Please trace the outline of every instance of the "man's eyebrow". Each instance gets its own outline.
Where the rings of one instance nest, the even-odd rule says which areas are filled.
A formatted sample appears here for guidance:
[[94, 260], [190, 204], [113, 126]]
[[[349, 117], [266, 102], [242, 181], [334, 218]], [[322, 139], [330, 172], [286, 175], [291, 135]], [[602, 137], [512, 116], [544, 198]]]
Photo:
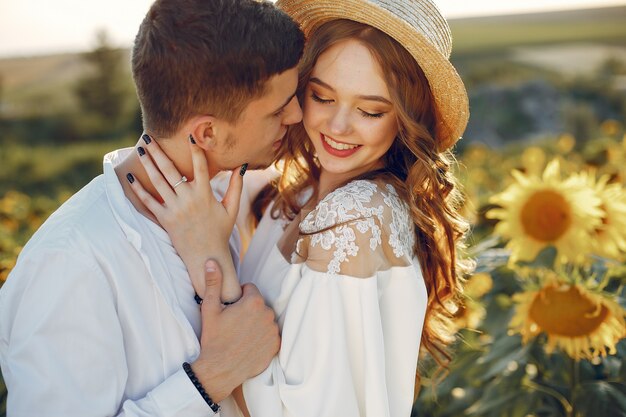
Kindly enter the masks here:
[[296, 95], [295, 91], [284, 103], [284, 104], [277, 108], [275, 111], [271, 112], [271, 114], [275, 114], [278, 113], [290, 103]]
[[[389, 100], [381, 96], [375, 95], [360, 95], [356, 97], [361, 100], [374, 101], [380, 102], [388, 105], [394, 105]], [[310, 78], [309, 82], [319, 85], [331, 91], [335, 92], [335, 89], [331, 86], [318, 78]]]

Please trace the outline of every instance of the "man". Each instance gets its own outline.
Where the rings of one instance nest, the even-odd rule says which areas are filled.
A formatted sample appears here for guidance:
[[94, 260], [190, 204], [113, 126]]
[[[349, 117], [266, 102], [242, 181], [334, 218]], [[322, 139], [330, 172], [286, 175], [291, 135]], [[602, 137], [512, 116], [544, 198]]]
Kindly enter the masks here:
[[[0, 292], [0, 363], [8, 390], [8, 416], [212, 416], [218, 404], [246, 379], [262, 372], [278, 349], [279, 341], [273, 315], [253, 286], [244, 287], [241, 299], [232, 305], [220, 305], [220, 280], [215, 261], [197, 263], [207, 271], [205, 286], [203, 269], [187, 271], [167, 235], [131, 190], [128, 181], [139, 179], [157, 199], [156, 187], [150, 183], [135, 149], [117, 151], [105, 157], [104, 172], [69, 200], [39, 229], [22, 251], [16, 266]], [[305, 39], [295, 23], [269, 3], [252, 0], [157, 0], [146, 15], [135, 41], [132, 65], [146, 133], [140, 141], [142, 150], [155, 140], [185, 178], [169, 179], [171, 190], [194, 178], [189, 136], [206, 158], [209, 174], [235, 169], [248, 162], [252, 168], [269, 165], [288, 126], [301, 120], [301, 111], [296, 100], [297, 65]], [[205, 296], [201, 311], [194, 297], [194, 292]], [[235, 234], [229, 250], [237, 253]]]

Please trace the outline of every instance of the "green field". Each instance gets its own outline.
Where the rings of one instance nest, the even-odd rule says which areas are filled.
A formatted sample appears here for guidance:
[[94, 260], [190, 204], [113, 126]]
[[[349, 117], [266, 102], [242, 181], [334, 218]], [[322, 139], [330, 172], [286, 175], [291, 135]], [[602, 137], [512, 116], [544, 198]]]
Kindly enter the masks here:
[[492, 17], [485, 17], [451, 20], [450, 24], [453, 36], [454, 54], [461, 54], [520, 46], [533, 45], [541, 45], [570, 42], [595, 42], [622, 45], [626, 45], [626, 7], [613, 7], [578, 11], [571, 11]]
[[102, 156], [115, 149], [135, 145], [135, 139], [130, 137], [122, 140], [102, 142], [93, 142], [68, 145], [40, 145], [34, 146], [26, 144], [4, 145], [0, 148], [0, 196], [4, 195], [11, 190], [17, 190], [31, 195], [36, 194], [44, 194], [50, 198], [67, 192], [73, 193], [84, 185], [89, 180], [102, 172]]

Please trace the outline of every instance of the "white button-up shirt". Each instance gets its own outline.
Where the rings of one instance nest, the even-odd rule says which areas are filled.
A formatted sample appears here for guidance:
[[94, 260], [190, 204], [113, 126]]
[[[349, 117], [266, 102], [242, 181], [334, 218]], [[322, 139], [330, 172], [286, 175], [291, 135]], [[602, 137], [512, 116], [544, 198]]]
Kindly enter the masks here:
[[12, 273], [0, 291], [0, 364], [8, 390], [7, 413], [9, 417], [170, 416], [213, 416], [212, 412], [181, 368], [184, 361], [193, 362], [200, 352], [199, 341], [179, 302], [166, 262], [159, 254], [155, 237], [137, 217], [137, 213], [126, 198], [113, 168], [131, 150], [122, 150], [106, 155], [104, 162], [104, 174], [96, 178], [56, 211], [25, 246]]

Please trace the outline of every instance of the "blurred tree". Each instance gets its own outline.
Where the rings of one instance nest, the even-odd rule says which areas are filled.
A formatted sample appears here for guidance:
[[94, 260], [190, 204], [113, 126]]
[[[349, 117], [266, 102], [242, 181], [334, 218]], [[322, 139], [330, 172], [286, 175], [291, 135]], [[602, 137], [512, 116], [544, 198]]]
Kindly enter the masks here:
[[126, 75], [123, 71], [122, 62], [123, 51], [112, 46], [105, 30], [101, 30], [96, 33], [97, 41], [95, 49], [82, 55], [84, 59], [90, 66], [92, 70], [77, 82], [74, 90], [83, 111], [89, 116], [95, 116], [90, 123], [95, 131], [100, 131], [93, 133], [98, 133], [118, 127], [125, 110], [127, 99], [129, 93], [125, 81]]
[[5, 104], [3, 100], [4, 86], [4, 78], [3, 74], [0, 73], [0, 120], [2, 120], [4, 115], [4, 112]]
[[601, 64], [597, 72], [599, 77], [611, 78], [617, 75], [626, 75], [626, 61], [616, 58], [609, 58]]

